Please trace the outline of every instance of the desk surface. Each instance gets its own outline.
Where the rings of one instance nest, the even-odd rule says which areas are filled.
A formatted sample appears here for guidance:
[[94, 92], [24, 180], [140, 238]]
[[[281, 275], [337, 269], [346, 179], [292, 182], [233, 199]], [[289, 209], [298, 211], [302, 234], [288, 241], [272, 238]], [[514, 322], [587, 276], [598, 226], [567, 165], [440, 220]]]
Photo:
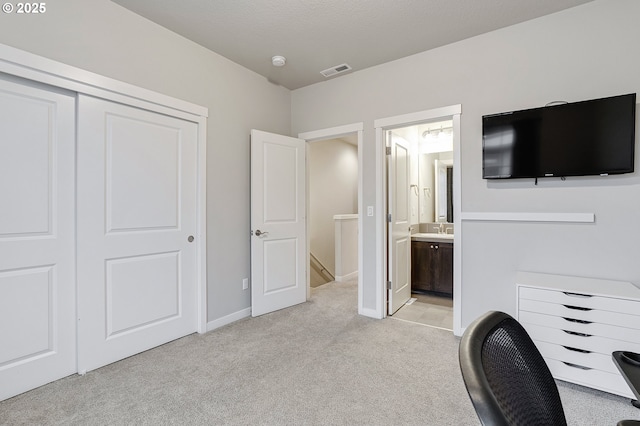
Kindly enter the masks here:
[[625, 361], [623, 355], [623, 351], [615, 351], [612, 355], [614, 362], [637, 399], [638, 401], [634, 401], [634, 406], [640, 408], [638, 402], [640, 399], [640, 366]]

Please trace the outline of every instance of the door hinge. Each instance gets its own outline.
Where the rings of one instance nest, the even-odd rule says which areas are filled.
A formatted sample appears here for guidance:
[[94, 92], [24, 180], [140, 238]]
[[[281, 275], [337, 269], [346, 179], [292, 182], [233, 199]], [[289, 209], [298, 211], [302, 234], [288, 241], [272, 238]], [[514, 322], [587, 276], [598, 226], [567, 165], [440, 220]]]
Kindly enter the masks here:
[[392, 147], [388, 146], [386, 148], [386, 155], [391, 155], [391, 148]]
[[390, 290], [392, 289], [392, 283], [391, 281], [387, 281], [387, 289]]
[[392, 221], [392, 216], [389, 212], [389, 214], [387, 214], [387, 219], [388, 223], [391, 223]]

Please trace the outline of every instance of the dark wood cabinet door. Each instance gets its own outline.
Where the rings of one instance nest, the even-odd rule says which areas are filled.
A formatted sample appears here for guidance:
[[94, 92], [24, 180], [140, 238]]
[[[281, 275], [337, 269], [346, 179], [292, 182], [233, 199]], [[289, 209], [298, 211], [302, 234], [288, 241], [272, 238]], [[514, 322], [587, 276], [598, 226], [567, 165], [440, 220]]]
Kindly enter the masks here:
[[438, 243], [437, 256], [437, 272], [434, 277], [434, 291], [450, 295], [453, 295], [453, 244], [447, 243]]
[[418, 241], [412, 241], [411, 265], [412, 275], [412, 290], [423, 291], [433, 291], [432, 285], [433, 281], [433, 272], [432, 251], [431, 247], [433, 243]]
[[453, 244], [449, 243], [417, 241], [413, 241], [411, 257], [412, 265], [412, 291], [423, 292], [436, 292], [449, 295], [453, 294]]

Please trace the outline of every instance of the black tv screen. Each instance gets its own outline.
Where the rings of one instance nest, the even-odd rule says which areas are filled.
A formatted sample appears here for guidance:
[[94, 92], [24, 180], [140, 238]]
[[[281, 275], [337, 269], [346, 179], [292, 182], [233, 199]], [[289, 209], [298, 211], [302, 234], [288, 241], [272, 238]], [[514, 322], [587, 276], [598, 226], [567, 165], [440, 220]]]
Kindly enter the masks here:
[[483, 116], [483, 179], [557, 177], [619, 174], [634, 172], [635, 121], [636, 93], [624, 95]]

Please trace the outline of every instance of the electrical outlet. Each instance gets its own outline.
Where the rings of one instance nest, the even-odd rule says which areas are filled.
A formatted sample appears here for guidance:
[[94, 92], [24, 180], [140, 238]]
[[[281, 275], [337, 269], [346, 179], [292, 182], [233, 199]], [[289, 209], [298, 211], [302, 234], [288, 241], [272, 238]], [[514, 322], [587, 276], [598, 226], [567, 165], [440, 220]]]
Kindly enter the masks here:
[[243, 288], [243, 290], [247, 290], [249, 286], [248, 278], [244, 278], [242, 282]]
[[374, 214], [374, 210], [373, 206], [368, 206], [367, 209], [367, 216], [373, 216]]

